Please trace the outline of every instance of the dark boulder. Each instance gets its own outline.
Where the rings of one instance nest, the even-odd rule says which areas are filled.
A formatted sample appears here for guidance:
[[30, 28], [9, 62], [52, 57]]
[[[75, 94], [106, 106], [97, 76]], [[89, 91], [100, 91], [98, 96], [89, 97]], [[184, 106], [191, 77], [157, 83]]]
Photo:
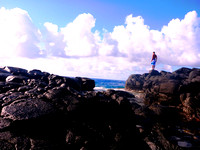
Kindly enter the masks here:
[[94, 89], [95, 85], [95, 84], [94, 80], [87, 78], [76, 77], [75, 80], [79, 80], [78, 81], [81, 85], [81, 90], [86, 91], [90, 91]]
[[41, 100], [37, 99], [29, 99], [31, 100], [21, 99], [23, 100], [18, 100], [2, 108], [1, 115], [2, 116], [5, 118], [10, 119], [14, 121], [19, 120], [25, 120], [37, 118], [41, 117], [45, 115], [48, 115], [54, 112], [56, 112], [51, 104]]
[[195, 78], [200, 76], [200, 69], [195, 68], [193, 69], [192, 70], [189, 74], [189, 80], [191, 80]]
[[9, 72], [14, 75], [21, 76], [29, 76], [28, 71], [25, 69], [20, 68], [16, 67], [14, 67], [6, 66], [4, 69], [4, 70]]
[[198, 118], [199, 120], [200, 116], [200, 100], [193, 97], [187, 97], [183, 102], [183, 112], [185, 112], [188, 118], [189, 119]]
[[138, 74], [136, 74], [129, 76], [129, 77], [126, 82], [125, 87], [125, 89], [130, 90], [142, 90], [143, 84], [144, 82], [142, 78], [141, 79], [142, 76]]
[[9, 119], [5, 119], [1, 117], [0, 118], [0, 130], [4, 129], [10, 126], [11, 122]]
[[188, 76], [189, 74], [192, 70], [193, 69], [183, 67], [179, 69], [178, 69], [172, 73], [179, 74], [184, 74]]
[[81, 83], [79, 82], [80, 81], [75, 78], [66, 77], [65, 76], [64, 81], [68, 87], [70, 87], [78, 91], [82, 90], [81, 89]]
[[5, 68], [0, 68], [0, 73], [11, 73], [5, 70], [3, 69]]
[[[185, 103], [189, 101], [188, 99], [194, 99], [199, 100], [200, 86], [200, 69], [194, 68], [195, 69], [184, 68], [184, 67], [177, 70], [172, 73], [164, 71], [159, 72], [155, 70], [150, 71], [148, 74], [142, 75], [137, 75], [139, 74], [132, 75], [127, 79], [125, 88], [128, 90], [141, 90], [141, 88], [146, 95], [145, 98], [145, 103], [150, 105], [152, 104], [156, 104], [166, 106], [173, 106], [177, 107], [181, 105], [184, 110], [186, 116], [193, 116], [197, 117], [198, 115], [195, 114], [197, 109], [198, 111], [200, 107], [200, 106], [194, 107], [188, 103], [188, 107], [186, 107]], [[188, 100], [184, 102], [185, 98], [186, 99]]]
[[72, 88], [78, 91], [82, 90], [81, 89], [81, 83], [75, 78], [68, 77], [64, 77], [52, 74], [48, 76], [48, 78], [49, 86], [54, 87], [59, 86], [63, 83], [65, 83], [67, 86]]
[[149, 75], [151, 76], [155, 76], [160, 75], [162, 74], [160, 73], [156, 70], [151, 70], [150, 72], [149, 70]]
[[52, 89], [51, 89], [44, 93], [44, 96], [48, 99], [56, 99], [61, 97], [65, 97], [64, 96], [69, 94], [70, 93], [67, 89], [66, 87], [56, 87]]
[[46, 75], [45, 73], [40, 71], [40, 70], [35, 69], [28, 72], [28, 73], [32, 79], [33, 78], [38, 79]]
[[164, 80], [166, 81], [161, 81], [161, 83], [159, 83], [159, 91], [158, 92], [167, 94], [171, 94], [172, 95], [177, 93], [179, 89], [180, 82], [176, 80], [167, 80], [169, 81]]
[[22, 94], [23, 93], [17, 92], [11, 91], [13, 92], [9, 91], [4, 94], [1, 94], [5, 96], [2, 98], [3, 102], [2, 106], [4, 107], [4, 106], [8, 105], [18, 99], [21, 98]]
[[149, 107], [149, 109], [153, 111], [154, 115], [158, 118], [156, 119], [160, 119], [158, 120], [164, 122], [170, 121], [172, 122], [173, 121], [180, 121], [180, 116], [179, 111], [176, 107], [166, 106], [154, 104]]
[[177, 80], [183, 80], [187, 79], [189, 75], [192, 70], [192, 69], [187, 68], [183, 67], [184, 68], [181, 68], [177, 70], [172, 73], [173, 74], [173, 78]]
[[25, 85], [27, 86], [20, 86], [17, 91], [22, 92], [23, 92], [27, 91], [33, 88], [30, 86]]
[[24, 76], [16, 76], [10, 75], [12, 76], [8, 76], [6, 79], [6, 82], [11, 82], [22, 83], [27, 80], [28, 80], [28, 77]]
[[9, 73], [0, 73], [0, 81], [5, 81], [7, 77], [13, 75]]

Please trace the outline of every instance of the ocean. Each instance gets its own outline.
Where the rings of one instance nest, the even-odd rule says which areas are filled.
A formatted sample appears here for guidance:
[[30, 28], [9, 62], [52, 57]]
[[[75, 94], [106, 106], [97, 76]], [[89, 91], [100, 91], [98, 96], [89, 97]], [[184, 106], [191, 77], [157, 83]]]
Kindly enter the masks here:
[[116, 80], [102, 79], [93, 79], [95, 82], [95, 90], [99, 90], [114, 89], [124, 89], [125, 87], [125, 82], [127, 81], [120, 80]]
[[[117, 80], [101, 79], [94, 79], [93, 77], [93, 79], [95, 82], [95, 86], [94, 90], [99, 91], [104, 91], [108, 89], [119, 90], [125, 91], [125, 85], [126, 81], [121, 80]], [[144, 99], [145, 93], [141, 92], [131, 91], [126, 91], [129, 92], [134, 95], [135, 95], [136, 98], [134, 99], [136, 103], [137, 101], [137, 103], [142, 106], [144, 105], [144, 101], [143, 103]]]

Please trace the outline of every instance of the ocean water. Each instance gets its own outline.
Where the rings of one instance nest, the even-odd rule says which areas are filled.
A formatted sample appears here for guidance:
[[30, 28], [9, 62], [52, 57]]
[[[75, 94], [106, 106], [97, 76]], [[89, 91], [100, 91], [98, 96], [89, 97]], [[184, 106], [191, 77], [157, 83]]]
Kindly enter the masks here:
[[125, 82], [127, 81], [120, 80], [116, 80], [102, 79], [93, 79], [95, 82], [95, 89], [98, 90], [113, 89], [124, 89], [125, 87]]
[[[126, 91], [125, 88], [125, 85], [126, 81], [120, 80], [116, 80], [100, 79], [93, 79], [95, 82], [95, 86], [94, 90], [99, 91], [104, 91], [108, 89], [110, 89], [122, 91]], [[136, 98], [133, 100], [136, 102], [140, 105], [143, 106], [144, 104], [144, 98], [145, 94], [142, 92], [131, 91], [127, 91], [128, 92], [129, 92], [134, 95], [135, 95]]]

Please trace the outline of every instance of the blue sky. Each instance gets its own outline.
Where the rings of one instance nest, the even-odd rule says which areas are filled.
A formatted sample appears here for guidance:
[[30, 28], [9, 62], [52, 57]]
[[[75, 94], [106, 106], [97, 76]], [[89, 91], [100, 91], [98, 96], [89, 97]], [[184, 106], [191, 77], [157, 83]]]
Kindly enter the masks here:
[[1, 0], [0, 5], [9, 9], [17, 7], [21, 8], [27, 11], [33, 20], [36, 25], [42, 24], [45, 22], [51, 22], [63, 27], [69, 22], [73, 21], [79, 14], [86, 13], [91, 13], [96, 19], [96, 29], [100, 30], [104, 28], [110, 31], [112, 30], [114, 26], [123, 24], [126, 16], [132, 14], [135, 16], [142, 16], [145, 20], [145, 24], [149, 25], [151, 29], [156, 29], [160, 30], [163, 25], [167, 25], [170, 20], [174, 18], [178, 18], [182, 19], [187, 12], [195, 10], [199, 13], [200, 9], [200, 0], [139, 0], [141, 1], [135, 0], [75, 0], [47, 0], [14, 0]]
[[126, 79], [131, 73], [146, 73], [151, 67], [149, 61], [151, 59], [152, 51], [156, 51], [159, 59], [156, 69], [160, 70], [173, 71], [178, 68], [185, 66], [193, 68], [200, 66], [200, 43], [198, 39], [200, 38], [200, 1], [198, 0], [118, 0], [55, 0], [0, 0], [0, 56], [2, 61], [2, 65], [14, 65], [28, 69], [33, 69], [35, 68], [57, 74], [69, 76], [83, 76], [99, 78], [103, 78]]

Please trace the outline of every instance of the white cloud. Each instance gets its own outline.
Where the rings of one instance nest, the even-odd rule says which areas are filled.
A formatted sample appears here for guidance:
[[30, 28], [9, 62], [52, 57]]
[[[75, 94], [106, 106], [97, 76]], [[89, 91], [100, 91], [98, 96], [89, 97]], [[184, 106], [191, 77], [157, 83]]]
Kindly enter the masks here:
[[104, 56], [120, 56], [120, 54], [118, 48], [118, 42], [114, 39], [111, 37], [111, 33], [109, 33], [106, 31], [105, 31], [102, 41], [99, 45], [99, 55]]
[[[169, 22], [168, 26], [164, 26], [161, 31], [164, 35], [165, 48], [160, 50], [162, 51], [163, 56], [161, 57], [164, 63], [167, 63], [171, 65], [183, 65], [192, 66], [196, 67], [200, 65], [200, 57], [197, 55], [200, 54], [200, 43], [199, 39], [200, 35], [200, 19], [195, 11], [193, 11], [186, 14], [184, 19], [182, 20], [178, 19], [174, 19]], [[167, 56], [169, 57], [164, 57]]]
[[112, 39], [116, 40], [118, 44], [118, 48], [120, 53], [127, 57], [130, 61], [134, 62], [138, 62], [140, 64], [147, 64], [149, 61], [149, 59], [144, 57], [150, 56], [148, 57], [151, 57], [151, 54], [154, 49], [154, 44], [152, 43], [150, 31], [148, 26], [146, 25], [144, 25], [144, 21], [142, 17], [141, 16], [137, 17], [133, 17], [132, 15], [128, 15], [126, 19], [126, 26], [122, 25], [120, 26], [116, 26], [111, 34]]
[[40, 33], [36, 27], [34, 26], [30, 17], [27, 12], [21, 9], [17, 8], [16, 8], [9, 10], [2, 7], [0, 10], [0, 57], [11, 57], [22, 56], [31, 58], [38, 57], [40, 54], [40, 50], [38, 46], [41, 37]]
[[94, 17], [90, 14], [87, 14], [83, 13], [85, 14], [81, 14], [71, 23], [67, 24], [67, 26], [63, 28], [61, 28], [61, 34], [65, 35], [64, 36], [64, 42], [66, 42], [65, 52], [67, 56], [92, 56], [97, 55], [98, 51], [98, 41], [99, 37], [98, 36], [98, 32], [92, 33], [91, 30], [95, 25], [95, 21]]
[[117, 41], [118, 45], [119, 52], [125, 54], [131, 61], [138, 62], [138, 64], [147, 65], [149, 62], [148, 58], [151, 58], [152, 51], [156, 51], [158, 55], [160, 63], [170, 65], [191, 66], [196, 67], [200, 66], [200, 59], [198, 54], [200, 53], [200, 41], [198, 40], [200, 37], [200, 18], [197, 17], [197, 12], [193, 11], [186, 14], [184, 20], [175, 19], [171, 20], [168, 25], [163, 27], [161, 31], [155, 30], [150, 30], [150, 27], [144, 24], [144, 20], [141, 16], [137, 17], [130, 15], [126, 18], [126, 26], [122, 25], [120, 26], [116, 26], [111, 34], [112, 38]]
[[151, 30], [149, 26], [144, 24], [144, 20], [141, 16], [135, 17], [132, 15], [127, 16], [124, 25], [115, 26], [112, 32], [105, 31], [104, 29], [102, 34], [98, 31], [93, 31], [96, 20], [90, 13], [86, 14], [86, 13], [78, 15], [73, 22], [67, 23], [65, 27], [58, 28], [58, 25], [48, 22], [44, 23], [45, 30], [40, 30], [36, 28], [27, 12], [18, 8], [8, 10], [10, 9], [0, 8], [0, 50], [1, 64], [21, 67], [29, 69], [33, 69], [35, 68], [52, 73], [69, 76], [82, 76], [104, 78], [123, 79], [127, 79], [130, 74], [135, 73], [143, 73], [148, 71], [151, 67], [150, 63], [152, 52], [157, 51], [158, 59], [157, 69], [162, 70], [172, 71], [174, 66], [183, 66], [200, 67], [200, 19], [195, 11], [188, 12], [182, 20], [178, 19], [172, 19], [167, 25], [163, 27], [161, 31], [155, 30]]
[[43, 35], [45, 46], [46, 55], [49, 56], [66, 57], [65, 51], [64, 51], [66, 44], [63, 40], [64, 40], [64, 36], [59, 32], [59, 29], [57, 25], [47, 22], [43, 24], [45, 25], [44, 26], [46, 30], [43, 33]]

